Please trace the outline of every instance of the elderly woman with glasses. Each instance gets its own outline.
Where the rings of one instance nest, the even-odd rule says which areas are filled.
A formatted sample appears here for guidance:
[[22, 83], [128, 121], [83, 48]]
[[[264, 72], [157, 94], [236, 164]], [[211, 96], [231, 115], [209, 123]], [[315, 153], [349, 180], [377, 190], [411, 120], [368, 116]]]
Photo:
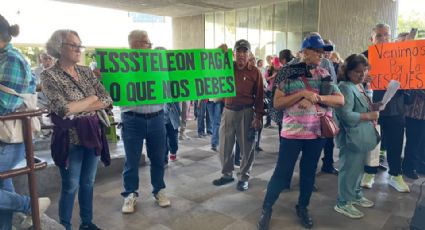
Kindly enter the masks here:
[[42, 89], [48, 99], [48, 106], [54, 125], [51, 148], [53, 160], [60, 170], [62, 185], [59, 203], [59, 213], [60, 223], [68, 230], [72, 230], [71, 221], [75, 195], [78, 189], [81, 224], [79, 229], [86, 229], [95, 230], [100, 229], [92, 223], [93, 211], [93, 188], [99, 157], [106, 165], [110, 165], [110, 157], [104, 129], [96, 112], [107, 107], [113, 102], [110, 97], [95, 76], [89, 67], [76, 64], [81, 60], [81, 53], [84, 48], [77, 32], [70, 30], [59, 30], [54, 32], [46, 45], [48, 54], [57, 59], [56, 65], [42, 72], [41, 77]]

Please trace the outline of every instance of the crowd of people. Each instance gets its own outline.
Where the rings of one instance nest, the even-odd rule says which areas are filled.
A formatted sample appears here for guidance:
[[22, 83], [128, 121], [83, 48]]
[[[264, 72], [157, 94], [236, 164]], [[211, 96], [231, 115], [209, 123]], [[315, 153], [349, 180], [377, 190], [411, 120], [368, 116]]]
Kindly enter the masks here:
[[[382, 161], [387, 157], [390, 177], [389, 184], [399, 192], [409, 192], [409, 186], [404, 182], [403, 175], [412, 179], [418, 179], [418, 174], [425, 174], [424, 137], [425, 133], [425, 94], [423, 90], [399, 90], [383, 111], [379, 111], [384, 91], [374, 91], [370, 89], [371, 77], [367, 75], [371, 66], [367, 58], [368, 52], [352, 54], [343, 61], [335, 49], [335, 45], [329, 40], [323, 40], [318, 33], [312, 32], [304, 38], [299, 52], [294, 56], [290, 50], [281, 50], [277, 56], [268, 55], [265, 62], [253, 55], [249, 41], [242, 39], [234, 44], [234, 71], [236, 96], [229, 98], [217, 98], [195, 101], [194, 105], [197, 122], [197, 139], [211, 134], [211, 150], [219, 152], [222, 169], [220, 177], [212, 181], [212, 185], [219, 186], [231, 183], [237, 179], [236, 190], [248, 191], [250, 175], [257, 154], [262, 151], [260, 145], [262, 128], [274, 128], [273, 122], [277, 125], [279, 140], [279, 150], [275, 168], [267, 187], [258, 224], [258, 230], [269, 229], [273, 206], [283, 190], [290, 189], [295, 164], [300, 158], [300, 181], [299, 198], [295, 209], [301, 225], [311, 229], [314, 223], [308, 209], [312, 192], [316, 189], [315, 180], [318, 163], [324, 151], [321, 172], [338, 175], [338, 188], [335, 211], [351, 218], [361, 218], [365, 214], [355, 207], [371, 208], [375, 203], [362, 195], [361, 188], [372, 188], [375, 174], [380, 170], [387, 170]], [[56, 30], [46, 43], [46, 52], [40, 55], [41, 67], [32, 72], [28, 63], [19, 51], [12, 46], [11, 39], [19, 34], [19, 26], [10, 24], [0, 15], [0, 84], [21, 93], [39, 93], [40, 106], [48, 109], [53, 127], [51, 150], [53, 159], [60, 172], [61, 186], [58, 211], [60, 223], [68, 230], [72, 229], [71, 221], [75, 197], [77, 193], [80, 211], [80, 229], [96, 230], [100, 228], [93, 223], [93, 188], [99, 159], [107, 166], [111, 163], [108, 145], [105, 134], [104, 113], [112, 107], [112, 100], [99, 80], [99, 71], [79, 64], [84, 47], [78, 33], [72, 30]], [[153, 197], [160, 207], [168, 207], [172, 204], [165, 191], [164, 170], [169, 161], [177, 161], [178, 141], [190, 139], [185, 131], [191, 102], [172, 103], [121, 107], [121, 123], [125, 154], [122, 195], [123, 199], [122, 213], [129, 214], [134, 213], [139, 194], [139, 165], [145, 144], [150, 164], [150, 173]], [[0, 181], [0, 229], [9, 230], [13, 213], [22, 213], [25, 217], [22, 225], [31, 226], [31, 206], [28, 196], [18, 194], [14, 191], [12, 181], [8, 179]], [[0, 142], [0, 171], [10, 170], [24, 157], [24, 145]], [[23, 100], [0, 90], [0, 116], [20, 110]], [[135, 29], [128, 36], [129, 48], [147, 50], [153, 48], [147, 32]], [[371, 44], [391, 43], [391, 28], [385, 24], [378, 24], [371, 29]], [[322, 129], [322, 115], [331, 118], [337, 123], [340, 130], [336, 136], [326, 138]], [[39, 198], [40, 214], [45, 211], [51, 202], [48, 198]], [[334, 165], [334, 140], [339, 150], [338, 170]], [[225, 52], [229, 49], [224, 43], [220, 48]], [[237, 177], [233, 173], [236, 167], [240, 168]], [[399, 39], [406, 39], [407, 34], [402, 34]], [[406, 139], [403, 159], [404, 135]], [[372, 160], [380, 156], [381, 162]]]

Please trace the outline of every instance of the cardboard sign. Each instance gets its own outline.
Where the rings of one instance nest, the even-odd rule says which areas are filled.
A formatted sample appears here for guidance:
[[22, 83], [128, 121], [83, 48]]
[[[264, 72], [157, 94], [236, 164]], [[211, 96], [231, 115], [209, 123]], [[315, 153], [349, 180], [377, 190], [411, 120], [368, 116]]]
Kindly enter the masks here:
[[102, 77], [101, 81], [113, 100], [115, 106], [131, 106], [147, 104], [159, 104], [171, 102], [216, 98], [232, 97], [236, 95], [232, 55], [232, 51], [224, 52], [220, 49], [166, 50], [104, 49], [96, 49], [96, 54], [97, 66], [100, 70]]
[[413, 41], [410, 41], [391, 43], [380, 44], [369, 47], [368, 53], [371, 69], [369, 72], [373, 79], [371, 83], [371, 88], [375, 90], [386, 90], [388, 83], [392, 80], [399, 81], [401, 85], [400, 89], [425, 89], [425, 40], [417, 40]]

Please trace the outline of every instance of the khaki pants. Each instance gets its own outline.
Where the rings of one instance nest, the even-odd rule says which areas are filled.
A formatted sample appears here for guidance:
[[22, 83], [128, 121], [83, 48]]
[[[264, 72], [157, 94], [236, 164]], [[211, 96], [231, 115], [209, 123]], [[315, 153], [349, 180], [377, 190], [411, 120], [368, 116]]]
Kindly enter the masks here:
[[233, 149], [236, 140], [240, 147], [241, 153], [240, 176], [240, 181], [246, 181], [249, 179], [250, 173], [254, 160], [254, 144], [255, 130], [251, 127], [254, 117], [254, 112], [252, 108], [244, 109], [240, 111], [234, 111], [224, 108], [220, 126], [220, 157], [222, 165], [222, 172], [225, 177], [229, 177], [233, 176], [234, 164], [234, 154]]

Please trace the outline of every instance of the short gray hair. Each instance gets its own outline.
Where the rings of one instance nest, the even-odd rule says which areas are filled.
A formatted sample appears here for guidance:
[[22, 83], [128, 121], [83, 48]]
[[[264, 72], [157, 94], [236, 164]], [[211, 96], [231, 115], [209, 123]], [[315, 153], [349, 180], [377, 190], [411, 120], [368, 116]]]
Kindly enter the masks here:
[[388, 24], [384, 23], [379, 23], [375, 25], [372, 29], [372, 33], [373, 33], [377, 32], [375, 31], [382, 28], [388, 28], [386, 29], [391, 30], [390, 26]]
[[79, 40], [82, 41], [81, 40], [77, 32], [73, 30], [66, 29], [62, 29], [54, 32], [48, 41], [47, 40], [46, 47], [47, 53], [51, 56], [57, 59], [61, 58], [61, 48], [63, 44], [64, 41], [69, 34], [72, 34], [78, 37]]
[[128, 42], [130, 46], [132, 42], [132, 41], [137, 40], [141, 40], [143, 38], [148, 37], [148, 33], [146, 31], [142, 30], [134, 30], [130, 32], [128, 36]]

